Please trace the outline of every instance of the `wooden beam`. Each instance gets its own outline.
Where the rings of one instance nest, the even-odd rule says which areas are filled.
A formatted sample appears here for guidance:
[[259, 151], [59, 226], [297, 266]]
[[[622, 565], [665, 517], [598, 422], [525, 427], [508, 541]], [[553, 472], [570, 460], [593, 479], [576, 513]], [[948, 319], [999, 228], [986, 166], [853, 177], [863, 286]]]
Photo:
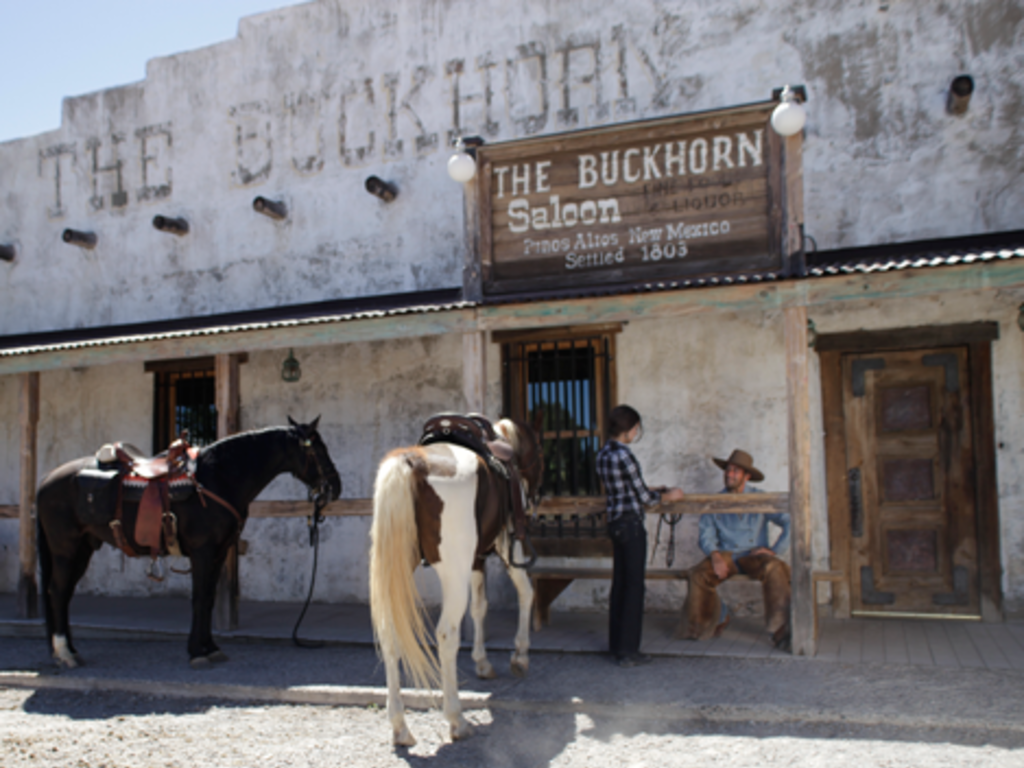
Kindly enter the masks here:
[[[215, 359], [215, 401], [217, 412], [217, 435], [219, 439], [235, 434], [240, 430], [239, 412], [240, 400], [240, 354], [218, 354]], [[217, 630], [230, 631], [239, 627], [239, 613], [240, 591], [238, 549], [237, 544], [230, 548], [217, 584], [215, 600], [214, 623]]]
[[[825, 454], [830, 553], [830, 569], [842, 573], [849, 573], [851, 527], [847, 478], [846, 438], [842, 394], [842, 376], [841, 353], [837, 351], [827, 351], [820, 354], [823, 420], [825, 432]], [[851, 614], [850, 591], [849, 579], [833, 582], [832, 593], [833, 614], [836, 618], [849, 619]]]
[[[679, 502], [661, 504], [647, 510], [648, 514], [760, 514], [789, 512], [789, 493], [770, 493], [738, 494], [688, 494], [685, 499]], [[542, 501], [538, 514], [543, 515], [584, 515], [604, 512], [606, 501], [604, 495], [594, 497], [569, 497], [547, 498]]]
[[464, 216], [464, 239], [463, 296], [467, 301], [480, 302], [483, 298], [483, 280], [480, 255], [483, 237], [481, 223], [486, 222], [485, 226], [489, 226], [490, 215], [488, 210], [486, 218], [481, 219], [481, 206], [489, 203], [489, 194], [481, 194], [483, 185], [491, 182], [489, 173], [485, 179], [482, 173], [478, 173], [471, 181], [463, 184]]
[[820, 353], [835, 351], [850, 353], [941, 347], [993, 341], [999, 339], [999, 323], [992, 321], [981, 321], [972, 323], [888, 329], [875, 331], [858, 331], [819, 335], [815, 342], [815, 349]]
[[486, 414], [486, 332], [463, 332], [463, 390], [466, 413], [473, 413]]
[[[250, 504], [249, 518], [293, 518], [308, 517], [312, 512], [312, 503], [308, 501], [257, 501]], [[363, 499], [338, 499], [328, 504], [321, 513], [329, 517], [353, 517], [372, 516], [372, 497]]]
[[787, 307], [783, 313], [786, 360], [788, 417], [792, 580], [792, 650], [795, 655], [813, 656], [816, 652], [814, 632], [814, 593], [812, 584], [811, 466], [809, 402], [808, 315], [806, 306]]
[[22, 373], [19, 403], [19, 414], [21, 431], [20, 450], [19, 556], [19, 577], [17, 599], [17, 617], [23, 619], [32, 619], [38, 617], [38, 589], [35, 576], [37, 566], [35, 516], [37, 465], [37, 449], [39, 410], [40, 377], [38, 372]]
[[804, 259], [803, 246], [803, 231], [802, 227], [804, 220], [802, 155], [803, 133], [799, 132], [794, 135], [783, 139], [784, 150], [782, 156], [784, 191], [782, 197], [783, 206], [782, 239], [783, 259], [791, 275], [804, 273], [804, 264], [795, 264], [796, 259]]
[[978, 554], [980, 585], [980, 605], [983, 622], [1003, 622], [1002, 577], [999, 509], [999, 502], [996, 472], [996, 457], [994, 411], [992, 387], [991, 346], [988, 341], [979, 341], [969, 345], [970, 392], [975, 462], [975, 501], [977, 520]]
[[[216, 367], [215, 357], [211, 356], [203, 357], [171, 359], [149, 360], [144, 363], [144, 371], [148, 373], [160, 373], [164, 372], [179, 373], [190, 371], [207, 371]], [[248, 357], [247, 353], [238, 354], [239, 363], [248, 363]]]
[[215, 403], [217, 411], [217, 438], [221, 439], [237, 433], [240, 428], [239, 422], [240, 386], [240, 356], [236, 354], [223, 354], [216, 356], [214, 363], [215, 379]]
[[20, 519], [20, 505], [0, 505], [0, 519]]
[[[660, 505], [649, 509], [647, 514], [702, 514], [706, 513], [725, 514], [776, 513], [789, 511], [789, 494], [772, 492], [751, 494], [689, 494], [684, 501]], [[563, 515], [601, 513], [605, 508], [605, 496], [593, 497], [565, 497], [544, 499], [540, 506], [539, 515]], [[249, 518], [305, 517], [310, 514], [311, 504], [307, 501], [257, 501], [250, 505]], [[322, 512], [327, 516], [344, 517], [372, 516], [372, 498], [357, 499], [340, 499], [330, 503]]]
[[671, 291], [641, 293], [487, 306], [479, 309], [481, 328], [493, 331], [626, 321], [644, 318], [682, 318], [710, 312], [778, 310], [786, 306], [818, 306], [839, 302], [859, 303], [882, 300], [897, 300], [955, 292], [996, 289], [1024, 285], [1024, 259], [1015, 258], [978, 264], [845, 275], [771, 283], [752, 283]]

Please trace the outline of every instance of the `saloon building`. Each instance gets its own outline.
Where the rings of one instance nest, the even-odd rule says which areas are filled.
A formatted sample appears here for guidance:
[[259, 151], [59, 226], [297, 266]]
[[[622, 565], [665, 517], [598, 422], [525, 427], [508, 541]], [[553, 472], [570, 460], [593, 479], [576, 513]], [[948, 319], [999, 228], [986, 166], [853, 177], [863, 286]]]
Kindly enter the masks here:
[[[345, 486], [321, 536], [316, 601], [366, 602], [368, 517], [375, 466], [389, 449], [416, 441], [423, 420], [441, 410], [470, 410], [541, 420], [545, 440], [545, 508], [587, 515], [600, 493], [593, 467], [609, 406], [626, 401], [644, 414], [645, 438], [635, 447], [650, 485], [677, 484], [694, 495], [674, 527], [649, 520], [654, 561], [696, 564], [696, 515], [722, 486], [712, 459], [742, 447], [765, 474], [766, 499], [793, 516], [795, 650], [813, 653], [812, 615], [894, 615], [996, 622], [1024, 616], [1024, 205], [1022, 11], [1013, 3], [983, 0], [962, 6], [895, 3], [726, 2], [674, 12], [647, 0], [589, 2], [586, 9], [541, 2], [322, 0], [242, 19], [235, 40], [149, 62], [145, 81], [65, 100], [61, 127], [0, 146], [0, 590], [31, 616], [37, 584], [33, 516], [34, 489], [45, 471], [114, 439], [161, 451], [182, 427], [200, 444], [233, 432], [317, 417]], [[227, 581], [248, 601], [302, 600], [308, 588], [311, 562], [304, 488], [291, 478], [275, 481], [254, 505]], [[105, 547], [97, 552], [78, 590], [102, 595], [188, 595], [188, 577], [147, 581], [144, 562]], [[600, 609], [607, 603], [608, 580], [576, 579], [554, 602], [552, 610]], [[669, 580], [648, 585], [650, 610], [679, 610], [687, 583]], [[489, 585], [492, 603], [512, 604], [514, 592], [496, 572]], [[554, 550], [544, 563], [567, 567], [581, 558]], [[737, 584], [733, 600], [757, 605], [757, 591]], [[578, 551], [591, 564], [607, 563], [598, 551]]]

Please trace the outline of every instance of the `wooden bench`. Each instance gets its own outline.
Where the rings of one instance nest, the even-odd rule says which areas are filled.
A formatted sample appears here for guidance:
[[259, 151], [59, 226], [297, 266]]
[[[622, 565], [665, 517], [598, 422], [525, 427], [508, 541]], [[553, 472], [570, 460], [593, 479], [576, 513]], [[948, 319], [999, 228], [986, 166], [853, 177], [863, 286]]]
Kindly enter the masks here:
[[[539, 631], [542, 626], [550, 623], [550, 605], [575, 579], [601, 579], [610, 580], [612, 576], [612, 567], [578, 566], [574, 565], [558, 566], [539, 565], [528, 569], [534, 589], [534, 603], [532, 615], [533, 631]], [[689, 568], [655, 568], [647, 567], [645, 576], [649, 580], [688, 580], [690, 572]], [[745, 575], [736, 578], [746, 579]]]
[[[601, 579], [610, 580], [612, 576], [612, 567], [568, 565], [536, 565], [528, 570], [534, 590], [534, 603], [532, 611], [532, 626], [534, 631], [538, 631], [545, 625], [550, 623], [550, 607], [554, 600], [576, 579]], [[816, 642], [819, 636], [819, 618], [817, 604], [817, 588], [822, 582], [839, 583], [845, 580], [845, 573], [841, 571], [812, 571], [814, 608], [813, 613], [813, 631]], [[645, 579], [650, 580], [683, 580], [688, 581], [691, 568], [654, 568], [648, 567], [645, 571]], [[738, 581], [751, 580], [747, 575], [738, 574], [729, 579]]]
[[[538, 556], [575, 559], [612, 557], [612, 547], [603, 518], [604, 499], [599, 496], [561, 499], [546, 499], [539, 513], [530, 522], [531, 539]], [[532, 618], [534, 632], [549, 623], [551, 603], [576, 579], [612, 579], [612, 567], [569, 563], [554, 565], [540, 562], [529, 569], [535, 595]], [[728, 494], [690, 495], [684, 501], [651, 509], [648, 514], [697, 514], [712, 513], [731, 514], [788, 512], [789, 497], [784, 493], [763, 493], [738, 496]], [[812, 573], [813, 629], [815, 642], [818, 634], [817, 587], [822, 582], [841, 583], [846, 577], [843, 571], [816, 571]], [[648, 568], [645, 573], [648, 580], [689, 580], [690, 568]], [[740, 574], [730, 580], [750, 580], [747, 576]]]

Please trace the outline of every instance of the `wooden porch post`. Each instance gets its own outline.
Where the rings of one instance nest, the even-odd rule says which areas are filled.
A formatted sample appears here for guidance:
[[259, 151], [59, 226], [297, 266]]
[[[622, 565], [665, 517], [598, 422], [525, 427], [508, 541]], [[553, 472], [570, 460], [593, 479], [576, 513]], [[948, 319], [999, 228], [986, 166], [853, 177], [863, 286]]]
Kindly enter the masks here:
[[486, 375], [486, 332], [471, 331], [463, 333], [463, 391], [467, 412], [478, 413], [486, 415], [485, 407]]
[[[217, 411], [217, 435], [220, 439], [239, 432], [239, 398], [240, 354], [220, 354], [215, 357], [215, 400]], [[215, 601], [214, 620], [215, 628], [221, 631], [229, 631], [237, 629], [239, 624], [239, 599], [240, 595], [238, 549], [237, 544], [230, 549], [218, 582]]]
[[39, 413], [39, 387], [40, 377], [38, 372], [21, 374], [19, 409], [21, 433], [20, 444], [19, 562], [20, 566], [17, 600], [17, 617], [23, 619], [38, 618], [38, 589], [36, 581], [36, 570], [37, 566], [35, 516], [37, 468], [37, 440]]
[[813, 598], [811, 540], [811, 483], [809, 396], [809, 356], [806, 306], [797, 306], [784, 309], [784, 335], [785, 339], [788, 411], [791, 541], [792, 573], [792, 607], [791, 612], [792, 648], [794, 655], [814, 655], [816, 651], [813, 622], [814, 613]]

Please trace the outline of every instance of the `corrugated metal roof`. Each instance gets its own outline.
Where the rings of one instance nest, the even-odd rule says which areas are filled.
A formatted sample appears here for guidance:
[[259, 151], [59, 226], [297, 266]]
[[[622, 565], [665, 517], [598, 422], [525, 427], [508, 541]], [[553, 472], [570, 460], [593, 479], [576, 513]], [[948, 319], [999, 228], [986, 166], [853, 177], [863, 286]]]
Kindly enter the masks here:
[[1024, 257], [1024, 230], [964, 238], [921, 241], [908, 243], [836, 250], [807, 254], [807, 277], [820, 277], [843, 274], [881, 272], [982, 263]]
[[[322, 302], [159, 322], [0, 337], [0, 358], [49, 352], [270, 329], [345, 322], [407, 314], [423, 314], [473, 308], [481, 304], [462, 300], [460, 287], [439, 290]], [[767, 283], [790, 279], [810, 279], [847, 274], [934, 268], [1024, 258], [1024, 230], [952, 239], [922, 241], [807, 253], [805, 274], [790, 276], [777, 272], [750, 273], [647, 282], [487, 297], [484, 303], [490, 305], [598, 297], [634, 293], [657, 292], [721, 286]]]
[[202, 336], [209, 336], [250, 331], [336, 323], [409, 314], [423, 314], [471, 308], [477, 304], [460, 300], [461, 289], [444, 289], [439, 291], [411, 293], [275, 308], [154, 323], [81, 329], [17, 336], [0, 337], [0, 358], [59, 351]]

